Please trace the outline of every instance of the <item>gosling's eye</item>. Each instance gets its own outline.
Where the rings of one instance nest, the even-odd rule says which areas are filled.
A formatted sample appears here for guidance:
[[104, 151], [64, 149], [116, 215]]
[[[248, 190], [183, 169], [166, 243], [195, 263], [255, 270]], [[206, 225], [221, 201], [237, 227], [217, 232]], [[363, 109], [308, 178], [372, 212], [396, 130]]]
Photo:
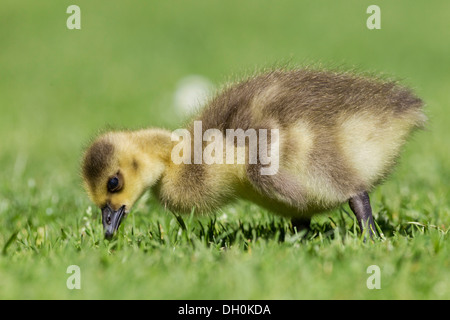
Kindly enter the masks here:
[[115, 192], [119, 190], [120, 188], [120, 181], [118, 177], [112, 177], [114, 178], [110, 178], [107, 184], [108, 191], [111, 192]]

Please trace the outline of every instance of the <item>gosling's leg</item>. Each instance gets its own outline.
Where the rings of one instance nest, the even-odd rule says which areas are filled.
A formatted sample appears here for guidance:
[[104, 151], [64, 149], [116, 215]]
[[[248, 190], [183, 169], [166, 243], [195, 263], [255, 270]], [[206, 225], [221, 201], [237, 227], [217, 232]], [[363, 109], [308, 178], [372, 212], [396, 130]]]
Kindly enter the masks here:
[[[364, 231], [369, 235], [370, 239], [374, 239], [376, 228], [373, 219], [369, 196], [367, 192], [362, 192], [357, 195], [349, 199], [349, 206], [356, 216], [359, 225], [362, 232]], [[366, 239], [366, 235], [365, 237], [364, 241]]]

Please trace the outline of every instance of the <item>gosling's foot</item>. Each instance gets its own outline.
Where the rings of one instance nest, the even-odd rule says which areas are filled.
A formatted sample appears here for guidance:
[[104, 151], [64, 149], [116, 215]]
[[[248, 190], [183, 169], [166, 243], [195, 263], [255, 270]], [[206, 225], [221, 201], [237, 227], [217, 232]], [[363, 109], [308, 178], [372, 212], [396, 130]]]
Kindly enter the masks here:
[[370, 201], [368, 193], [364, 191], [349, 199], [349, 206], [356, 216], [359, 226], [361, 230], [364, 234], [364, 240], [366, 240], [368, 235], [370, 239], [374, 239], [376, 235], [376, 228], [374, 223]]

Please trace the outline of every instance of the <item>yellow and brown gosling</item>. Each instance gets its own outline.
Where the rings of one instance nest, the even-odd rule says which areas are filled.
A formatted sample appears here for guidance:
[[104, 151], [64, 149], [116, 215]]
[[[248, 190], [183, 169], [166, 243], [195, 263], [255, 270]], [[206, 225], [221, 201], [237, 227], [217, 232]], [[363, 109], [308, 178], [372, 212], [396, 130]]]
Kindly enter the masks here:
[[[391, 171], [407, 138], [414, 129], [422, 127], [426, 119], [422, 111], [423, 103], [410, 90], [392, 82], [344, 73], [303, 69], [287, 71], [278, 70], [265, 73], [227, 87], [203, 108], [186, 130], [193, 136], [199, 133], [204, 139], [200, 144], [166, 130], [153, 128], [144, 130], [110, 132], [99, 136], [85, 152], [82, 167], [82, 171], [85, 187], [91, 199], [102, 211], [102, 219], [106, 238], [111, 238], [132, 206], [146, 190], [151, 189], [164, 207], [172, 211], [181, 213], [213, 211], [237, 198], [247, 199], [277, 214], [292, 218], [293, 224], [299, 227], [309, 222], [312, 215], [334, 208], [348, 201], [357, 218], [360, 228], [372, 237], [375, 230], [368, 193], [388, 176]], [[244, 144], [228, 139], [226, 133], [231, 130], [235, 132], [240, 129], [248, 134], [252, 129], [261, 137], [260, 129], [266, 129], [268, 138], [255, 149], [250, 144], [250, 134], [246, 135]], [[206, 152], [209, 144], [219, 142], [231, 148], [221, 154], [219, 149], [208, 150], [216, 159], [212, 164], [195, 160], [194, 151]], [[279, 157], [273, 173], [263, 173], [270, 164], [262, 161], [262, 153], [257, 153], [256, 161], [251, 161], [251, 153], [261, 149], [268, 155]], [[225, 161], [230, 151], [245, 151], [245, 161]], [[206, 138], [209, 128], [224, 135]], [[271, 131], [278, 133], [273, 139]]]

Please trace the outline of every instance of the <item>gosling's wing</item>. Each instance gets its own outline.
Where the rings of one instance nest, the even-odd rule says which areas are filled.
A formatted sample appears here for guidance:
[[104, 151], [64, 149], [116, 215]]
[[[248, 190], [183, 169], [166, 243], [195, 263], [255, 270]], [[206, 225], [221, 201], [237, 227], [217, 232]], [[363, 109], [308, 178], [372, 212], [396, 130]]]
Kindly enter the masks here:
[[298, 210], [306, 209], [307, 201], [305, 191], [297, 177], [290, 174], [290, 173], [283, 169], [278, 170], [274, 175], [268, 175], [262, 174], [261, 170], [263, 166], [259, 164], [249, 164], [246, 171], [248, 180], [254, 189], [258, 191], [262, 196], [267, 198], [270, 201], [276, 201], [288, 207], [294, 208]]

